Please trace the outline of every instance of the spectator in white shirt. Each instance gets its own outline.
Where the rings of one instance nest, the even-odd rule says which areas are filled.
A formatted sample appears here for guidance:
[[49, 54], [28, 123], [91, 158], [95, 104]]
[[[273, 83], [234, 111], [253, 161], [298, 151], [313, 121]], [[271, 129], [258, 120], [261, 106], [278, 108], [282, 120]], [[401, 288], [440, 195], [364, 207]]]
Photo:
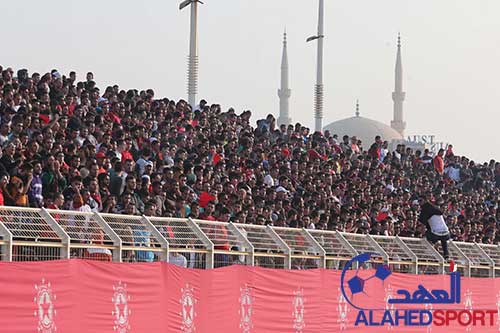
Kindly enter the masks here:
[[187, 260], [183, 255], [176, 252], [170, 252], [169, 255], [169, 263], [174, 265], [182, 267], [187, 268]]

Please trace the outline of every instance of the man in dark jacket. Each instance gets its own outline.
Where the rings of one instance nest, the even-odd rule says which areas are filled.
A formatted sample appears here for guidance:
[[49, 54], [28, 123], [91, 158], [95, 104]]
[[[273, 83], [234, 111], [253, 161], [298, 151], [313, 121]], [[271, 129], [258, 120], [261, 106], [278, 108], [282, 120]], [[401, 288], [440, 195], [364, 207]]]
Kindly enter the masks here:
[[421, 210], [419, 218], [419, 221], [425, 225], [427, 229], [425, 236], [426, 236], [427, 240], [434, 244], [438, 241], [441, 241], [442, 248], [443, 252], [443, 256], [447, 261], [449, 258], [448, 246], [447, 242], [450, 238], [450, 233], [443, 216], [442, 212], [439, 208], [432, 204], [430, 199], [430, 195], [427, 195], [421, 198]]

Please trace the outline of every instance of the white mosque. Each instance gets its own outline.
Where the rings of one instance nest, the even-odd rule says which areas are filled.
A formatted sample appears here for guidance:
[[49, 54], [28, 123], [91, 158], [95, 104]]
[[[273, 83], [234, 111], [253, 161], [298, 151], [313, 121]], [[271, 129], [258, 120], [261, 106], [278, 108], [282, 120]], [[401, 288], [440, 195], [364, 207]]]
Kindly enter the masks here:
[[[337, 134], [340, 138], [345, 135], [355, 136], [362, 141], [364, 146], [369, 146], [374, 140], [375, 136], [379, 135], [390, 143], [405, 142], [404, 132], [406, 127], [403, 116], [403, 102], [405, 98], [405, 93], [403, 90], [403, 75], [401, 51], [401, 39], [398, 34], [397, 50], [395, 72], [395, 88], [392, 94], [393, 105], [393, 119], [389, 126], [379, 121], [360, 116], [359, 109], [359, 103], [356, 103], [356, 111], [355, 116], [339, 120], [326, 125], [322, 130], [328, 130], [333, 134]], [[292, 121], [289, 114], [289, 99], [291, 95], [291, 91], [288, 84], [288, 63], [286, 33], [284, 37], [281, 70], [281, 86], [278, 91], [278, 95], [280, 100], [280, 112], [278, 120], [278, 124], [290, 124]]]

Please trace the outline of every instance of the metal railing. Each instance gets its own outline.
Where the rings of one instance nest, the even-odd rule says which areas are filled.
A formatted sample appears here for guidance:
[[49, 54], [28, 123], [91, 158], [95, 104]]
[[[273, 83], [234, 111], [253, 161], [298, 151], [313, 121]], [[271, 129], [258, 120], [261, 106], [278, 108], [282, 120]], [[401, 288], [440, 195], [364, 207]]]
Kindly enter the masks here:
[[[192, 268], [208, 269], [236, 264], [286, 269], [311, 269], [316, 268], [341, 269], [353, 256], [365, 252], [373, 253], [372, 259], [363, 265], [369, 268], [384, 264], [389, 265], [392, 271], [420, 274], [446, 274], [447, 266], [441, 254], [440, 244], [433, 246], [425, 239], [345, 233], [341, 232], [227, 223], [181, 218], [153, 217], [11, 207], [0, 207], [0, 261], [36, 261], [75, 258], [105, 261], [128, 262], [142, 262], [165, 261]], [[500, 276], [500, 245], [494, 245], [449, 241], [450, 254], [461, 272], [466, 276], [489, 277]]]

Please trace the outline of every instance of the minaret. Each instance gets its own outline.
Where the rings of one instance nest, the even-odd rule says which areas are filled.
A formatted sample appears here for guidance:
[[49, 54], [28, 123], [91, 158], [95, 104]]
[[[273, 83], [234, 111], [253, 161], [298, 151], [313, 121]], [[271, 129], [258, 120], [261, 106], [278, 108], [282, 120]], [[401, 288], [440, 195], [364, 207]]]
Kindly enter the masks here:
[[285, 29], [283, 40], [283, 46], [281, 66], [281, 82], [280, 89], [278, 89], [278, 94], [280, 101], [280, 111], [278, 121], [278, 125], [284, 124], [287, 125], [291, 124], [291, 119], [289, 116], [289, 99], [291, 95], [291, 91], [289, 88], [289, 81], [288, 64], [286, 31]]
[[403, 102], [405, 98], [405, 93], [403, 90], [403, 73], [401, 55], [401, 39], [398, 33], [397, 54], [395, 70], [395, 89], [392, 94], [392, 98], [394, 103], [393, 112], [393, 119], [391, 122], [391, 127], [397, 131], [403, 136], [406, 124], [403, 120]]
[[356, 103], [356, 109], [355, 116], [358, 117], [360, 116], [359, 107], [359, 101], [357, 98]]

